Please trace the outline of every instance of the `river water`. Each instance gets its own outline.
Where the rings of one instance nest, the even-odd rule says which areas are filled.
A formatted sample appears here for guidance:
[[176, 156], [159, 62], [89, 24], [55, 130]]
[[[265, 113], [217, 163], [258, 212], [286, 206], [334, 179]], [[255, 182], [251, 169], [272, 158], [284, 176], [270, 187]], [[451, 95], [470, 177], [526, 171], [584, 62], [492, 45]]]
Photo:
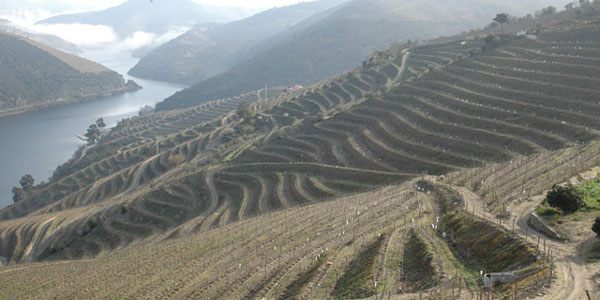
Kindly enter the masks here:
[[103, 117], [108, 127], [114, 127], [119, 120], [130, 117], [136, 114], [142, 106], [154, 104], [182, 89], [183, 87], [166, 83], [144, 80], [125, 75], [128, 69], [137, 63], [137, 59], [126, 54], [114, 55], [107, 55], [102, 51], [88, 51], [83, 56], [98, 62], [122, 74], [127, 79], [132, 79], [142, 86], [142, 90], [117, 96], [103, 98], [89, 102], [58, 107], [20, 115], [0, 118], [0, 208], [12, 203], [12, 187], [19, 185], [20, 177], [25, 174], [33, 175], [37, 183], [48, 179], [57, 166], [67, 161], [81, 144], [85, 144], [75, 136], [85, 133], [90, 124], [94, 123], [98, 118]]

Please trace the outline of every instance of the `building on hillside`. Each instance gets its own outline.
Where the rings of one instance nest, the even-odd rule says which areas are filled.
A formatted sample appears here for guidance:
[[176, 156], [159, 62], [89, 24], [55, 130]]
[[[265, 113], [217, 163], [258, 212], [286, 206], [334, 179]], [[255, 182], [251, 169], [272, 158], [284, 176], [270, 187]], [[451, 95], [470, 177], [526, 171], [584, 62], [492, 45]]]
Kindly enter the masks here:
[[490, 288], [496, 284], [499, 283], [510, 283], [514, 281], [515, 277], [515, 276], [514, 272], [507, 272], [505, 273], [488, 273], [484, 274], [484, 287], [486, 288]]
[[300, 90], [304, 88], [302, 85], [296, 84], [296, 85], [288, 87], [287, 90], [288, 93], [292, 93]]

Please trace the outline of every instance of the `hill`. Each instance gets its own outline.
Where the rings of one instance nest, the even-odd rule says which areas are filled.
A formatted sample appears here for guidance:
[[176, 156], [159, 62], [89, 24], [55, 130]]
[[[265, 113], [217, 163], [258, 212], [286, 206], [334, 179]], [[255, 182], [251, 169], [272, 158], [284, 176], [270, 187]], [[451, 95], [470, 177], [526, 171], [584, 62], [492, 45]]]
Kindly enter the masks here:
[[[353, 195], [326, 202], [264, 215], [209, 230], [194, 229], [195, 221], [183, 226], [179, 231], [194, 230], [178, 236], [171, 231], [148, 240], [94, 259], [47, 262], [0, 267], [6, 287], [0, 291], [0, 296], [11, 299], [44, 299], [59, 295], [71, 298], [101, 299], [106, 298], [162, 298], [251, 299], [346, 298], [363, 299], [376, 294], [389, 296], [393, 299], [418, 299], [419, 295], [442, 294], [455, 299], [473, 299], [480, 295], [481, 278], [478, 270], [494, 270], [494, 263], [503, 262], [505, 270], [513, 270], [514, 264], [526, 266], [517, 271], [517, 296], [547, 299], [585, 298], [585, 290], [573, 286], [574, 282], [587, 285], [593, 283], [582, 278], [593, 275], [586, 268], [597, 269], [598, 263], [584, 265], [570, 261], [571, 253], [563, 261], [561, 253], [566, 247], [547, 239], [548, 248], [552, 245], [556, 264], [552, 267], [544, 257], [541, 244], [536, 251], [536, 237], [530, 227], [517, 227], [517, 234], [509, 221], [495, 218], [478, 206], [485, 203], [482, 199], [468, 200], [463, 194], [473, 197], [473, 193], [460, 185], [452, 185], [448, 179], [434, 185], [435, 196], [429, 195], [415, 181], [372, 192]], [[590, 158], [586, 162], [600, 163], [597, 141], [592, 146], [572, 148], [502, 164], [453, 174], [454, 180], [467, 185], [479, 179], [478, 171], [492, 177], [501, 176], [506, 179], [501, 182], [491, 180], [487, 183], [503, 189], [519, 190], [520, 180], [503, 174], [526, 174], [535, 168], [527, 187], [550, 188], [552, 180], [569, 170], [580, 155]], [[440, 190], [468, 208], [463, 211], [453, 209], [448, 219], [437, 225], [448, 233], [432, 230], [438, 211]], [[495, 286], [494, 298], [509, 298], [515, 296], [512, 285]], [[347, 278], [357, 283], [355, 290], [343, 284]], [[590, 165], [576, 164], [576, 173]], [[486, 256], [468, 255], [469, 251], [482, 253]], [[550, 277], [560, 271], [569, 276]], [[598, 296], [597, 290], [589, 290], [591, 297]], [[550, 172], [552, 177], [543, 176], [544, 172]]]
[[[526, 192], [539, 193], [568, 177], [599, 163], [600, 105], [597, 100], [600, 75], [597, 58], [600, 51], [600, 11], [596, 5], [579, 13], [569, 11], [554, 18], [539, 18], [540, 31], [524, 37], [511, 34], [480, 37], [478, 31], [467, 39], [417, 45], [398, 44], [386, 51], [378, 51], [360, 67], [293, 93], [256, 92], [206, 103], [195, 107], [137, 117], [122, 122], [83, 156], [61, 166], [48, 183], [34, 188], [23, 200], [0, 211], [0, 255], [10, 263], [48, 261], [38, 264], [8, 267], [0, 270], [9, 280], [8, 288], [1, 291], [8, 298], [46, 298], [67, 293], [72, 298], [211, 298], [246, 299], [277, 298], [367, 298], [383, 292], [399, 299], [417, 296], [397, 294], [422, 291], [474, 298], [479, 292], [480, 270], [495, 272], [514, 271], [520, 295], [548, 294], [547, 299], [580, 299], [593, 276], [577, 258], [579, 245], [549, 242], [536, 243], [525, 223], [495, 218], [489, 211], [527, 203]], [[512, 283], [494, 287], [495, 297], [512, 297]], [[47, 289], [38, 288], [40, 277], [53, 273]], [[544, 288], [546, 281], [558, 283], [556, 290]], [[74, 258], [90, 258], [85, 260], [50, 261]]]
[[33, 33], [12, 23], [9, 21], [4, 19], [0, 19], [0, 31], [9, 33], [33, 40], [39, 43], [46, 45], [55, 49], [74, 54], [78, 54], [82, 52], [76, 45], [71, 43], [56, 36], [47, 34], [43, 34]]
[[0, 116], [25, 112], [51, 106], [83, 101], [107, 95], [127, 92], [140, 88], [133, 82], [125, 82], [122, 76], [98, 64], [21, 37], [8, 34], [0, 33]]
[[158, 110], [178, 109], [198, 104], [203, 101], [232, 96], [258, 89], [265, 86], [284, 86], [298, 84], [307, 85], [356, 67], [356, 63], [365, 59], [376, 50], [386, 48], [395, 42], [404, 42], [408, 40], [424, 40], [471, 30], [489, 23], [498, 11], [505, 11], [518, 15], [527, 13], [535, 3], [531, 2], [515, 1], [500, 4], [494, 1], [476, 1], [466, 0], [454, 1], [450, 6], [441, 6], [435, 1], [428, 1], [354, 0], [322, 15], [307, 20], [273, 38], [264, 42], [265, 46], [259, 44], [254, 56], [234, 66], [228, 71], [203, 81], [168, 98], [157, 106]]
[[119, 5], [100, 11], [55, 16], [38, 22], [44, 24], [78, 24], [103, 25], [111, 27], [122, 37], [126, 37], [140, 31], [154, 33], [158, 35], [164, 34], [174, 28], [189, 27], [199, 24], [218, 22], [229, 22], [249, 15], [250, 11], [244, 9], [204, 5], [190, 0], [153, 1], [141, 0], [129, 0]]
[[348, 0], [322, 0], [313, 2], [308, 2], [280, 8], [274, 8], [239, 21], [223, 24], [198, 26], [175, 39], [161, 46], [142, 58], [139, 63], [130, 70], [129, 74], [141, 78], [187, 84], [193, 84], [228, 70], [236, 64], [252, 56], [254, 47], [266, 40], [286, 30], [313, 15], [333, 7]]

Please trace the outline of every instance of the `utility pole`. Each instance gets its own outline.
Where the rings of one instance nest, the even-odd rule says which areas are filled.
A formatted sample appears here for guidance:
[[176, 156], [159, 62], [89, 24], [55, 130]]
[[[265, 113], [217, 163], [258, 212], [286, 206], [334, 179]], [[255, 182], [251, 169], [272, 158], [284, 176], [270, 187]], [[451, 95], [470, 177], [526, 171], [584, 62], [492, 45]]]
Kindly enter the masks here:
[[265, 101], [269, 100], [268, 99], [268, 87], [266, 83], [265, 84]]
[[156, 144], [156, 155], [160, 154], [159, 153], [159, 142], [157, 139]]

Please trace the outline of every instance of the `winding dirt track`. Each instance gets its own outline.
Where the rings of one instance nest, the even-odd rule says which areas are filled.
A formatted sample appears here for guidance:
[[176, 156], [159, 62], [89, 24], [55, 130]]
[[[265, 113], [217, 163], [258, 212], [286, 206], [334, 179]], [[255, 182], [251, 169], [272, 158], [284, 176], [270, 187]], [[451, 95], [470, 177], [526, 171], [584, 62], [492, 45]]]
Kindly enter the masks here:
[[[594, 275], [590, 271], [585, 262], [577, 253], [576, 244], [565, 242], [561, 242], [546, 238], [546, 243], [552, 249], [554, 258], [555, 268], [558, 277], [550, 289], [545, 291], [544, 295], [538, 296], [532, 299], [557, 299], [572, 300], [587, 299], [586, 290], [589, 290], [591, 294], [594, 288], [594, 283], [589, 279]], [[516, 219], [515, 231], [523, 236], [527, 233], [532, 238], [538, 236], [545, 237], [545, 235], [530, 227], [527, 223], [528, 216], [536, 207], [538, 201], [529, 201], [510, 208], [511, 220]], [[474, 209], [474, 212], [479, 215], [485, 215], [486, 219], [494, 220], [495, 218], [484, 209], [480, 197], [466, 188], [454, 186], [454, 189], [459, 192], [466, 204], [469, 210]], [[501, 225], [508, 230], [512, 230], [512, 223], [505, 222]], [[591, 299], [596, 299], [593, 294]]]

